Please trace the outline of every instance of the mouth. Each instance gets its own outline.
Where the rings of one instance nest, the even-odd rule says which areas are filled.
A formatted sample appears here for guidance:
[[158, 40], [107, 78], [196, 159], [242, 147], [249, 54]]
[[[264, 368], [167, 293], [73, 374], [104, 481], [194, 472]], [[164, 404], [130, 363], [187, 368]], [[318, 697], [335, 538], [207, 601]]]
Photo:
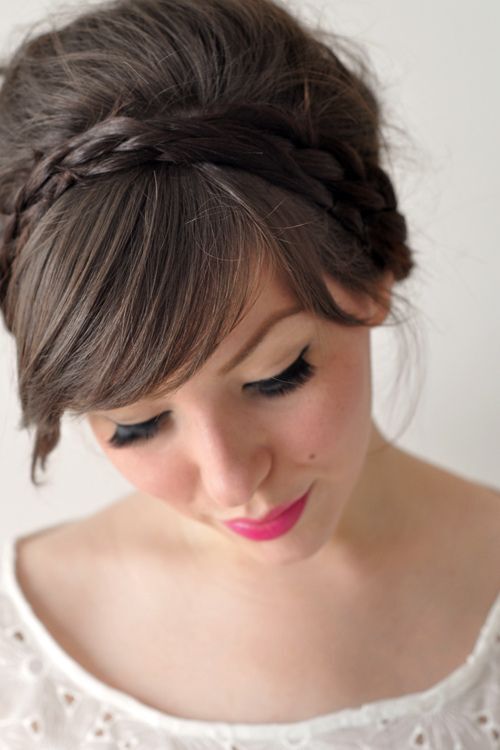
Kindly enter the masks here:
[[242, 517], [230, 519], [224, 523], [232, 523], [258, 526], [262, 524], [268, 523], [276, 518], [291, 508], [296, 503], [304, 498], [307, 493], [304, 493], [303, 495], [291, 501], [286, 502], [276, 506], [263, 516], [259, 518]]
[[223, 522], [225, 526], [235, 533], [255, 541], [271, 540], [284, 535], [294, 527], [301, 517], [308, 499], [311, 487], [302, 497], [294, 501], [280, 505], [275, 508], [263, 518], [256, 520], [245, 518], [232, 520], [234, 521]]

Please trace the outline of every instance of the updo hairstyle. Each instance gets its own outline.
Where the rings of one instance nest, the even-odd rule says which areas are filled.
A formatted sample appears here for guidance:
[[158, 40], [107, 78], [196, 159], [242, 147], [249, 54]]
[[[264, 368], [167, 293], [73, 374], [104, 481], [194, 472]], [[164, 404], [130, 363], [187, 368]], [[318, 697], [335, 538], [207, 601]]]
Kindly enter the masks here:
[[[46, 460], [60, 439], [60, 420], [65, 412], [77, 416], [92, 410], [112, 409], [179, 387], [198, 371], [258, 293], [264, 274], [277, 273], [306, 310], [346, 326], [366, 325], [336, 304], [323, 281], [325, 272], [351, 291], [385, 304], [379, 282], [389, 270], [397, 282], [406, 279], [414, 266], [405, 219], [398, 209], [394, 186], [381, 164], [384, 149], [382, 108], [375, 95], [376, 80], [360, 53], [353, 54], [339, 36], [312, 28], [272, 0], [117, 0], [80, 9], [61, 26], [26, 35], [2, 68], [0, 95], [0, 307], [6, 328], [15, 339], [22, 428], [35, 429], [30, 480], [37, 486], [37, 463], [45, 470]], [[397, 294], [392, 293], [390, 319], [398, 323]]]

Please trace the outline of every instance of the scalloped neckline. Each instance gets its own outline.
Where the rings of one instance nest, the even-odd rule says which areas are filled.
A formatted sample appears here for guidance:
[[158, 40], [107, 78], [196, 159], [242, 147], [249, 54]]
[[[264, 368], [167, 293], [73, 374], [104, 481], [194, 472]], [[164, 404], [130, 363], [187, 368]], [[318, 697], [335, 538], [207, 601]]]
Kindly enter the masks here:
[[[370, 702], [351, 708], [346, 708], [297, 722], [277, 723], [242, 723], [188, 719], [162, 712], [103, 682], [89, 672], [68, 654], [52, 636], [35, 614], [18, 581], [16, 571], [18, 543], [29, 536], [34, 536], [35, 532], [21, 537], [10, 536], [4, 540], [3, 563], [1, 571], [6, 589], [15, 603], [23, 622], [27, 624], [41, 648], [48, 654], [53, 664], [76, 684], [108, 705], [113, 706], [141, 721], [180, 735], [223, 737], [234, 739], [275, 739], [277, 730], [288, 732], [293, 736], [309, 738], [335, 729], [350, 727], [361, 727], [373, 721], [383, 721], [427, 710], [458, 694], [471, 684], [486, 660], [488, 648], [496, 636], [500, 641], [500, 592], [491, 606], [484, 621], [472, 650], [463, 663], [441, 680], [425, 690]], [[63, 523], [50, 527], [52, 531], [67, 524]]]

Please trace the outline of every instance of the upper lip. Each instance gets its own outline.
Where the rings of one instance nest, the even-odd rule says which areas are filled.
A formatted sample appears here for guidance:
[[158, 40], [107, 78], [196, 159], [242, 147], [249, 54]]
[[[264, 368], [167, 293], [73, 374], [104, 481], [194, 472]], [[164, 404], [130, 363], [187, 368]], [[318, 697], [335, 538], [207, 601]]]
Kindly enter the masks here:
[[257, 519], [245, 517], [236, 518], [232, 519], [228, 519], [225, 523], [243, 522], [249, 524], [259, 524], [271, 521], [282, 513], [291, 505], [303, 497], [307, 493], [305, 493], [294, 500], [286, 502], [272, 508], [267, 514]]

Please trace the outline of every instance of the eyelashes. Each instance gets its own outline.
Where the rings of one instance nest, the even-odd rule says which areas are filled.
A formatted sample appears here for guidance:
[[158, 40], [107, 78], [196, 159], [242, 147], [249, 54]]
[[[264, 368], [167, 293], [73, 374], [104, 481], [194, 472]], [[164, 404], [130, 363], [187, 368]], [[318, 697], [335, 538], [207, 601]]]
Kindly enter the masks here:
[[[304, 356], [309, 348], [309, 344], [300, 353], [297, 359], [281, 373], [268, 379], [246, 384], [245, 389], [254, 391], [267, 398], [273, 398], [287, 394], [296, 390], [310, 380], [316, 371], [316, 367], [307, 361]], [[117, 429], [108, 442], [112, 446], [118, 448], [138, 442], [145, 441], [154, 437], [158, 432], [159, 428], [170, 412], [166, 411], [146, 422], [130, 425], [117, 425]]]
[[117, 425], [116, 431], [108, 441], [109, 444], [115, 447], [122, 447], [129, 444], [149, 439], [155, 436], [162, 421], [168, 416], [169, 412], [164, 412], [152, 419], [140, 424], [126, 425]]
[[305, 360], [304, 355], [310, 346], [306, 346], [301, 352], [296, 360], [284, 371], [278, 375], [269, 379], [246, 385], [245, 388], [255, 389], [261, 394], [270, 397], [281, 395], [294, 390], [311, 378], [315, 371], [315, 367]]

